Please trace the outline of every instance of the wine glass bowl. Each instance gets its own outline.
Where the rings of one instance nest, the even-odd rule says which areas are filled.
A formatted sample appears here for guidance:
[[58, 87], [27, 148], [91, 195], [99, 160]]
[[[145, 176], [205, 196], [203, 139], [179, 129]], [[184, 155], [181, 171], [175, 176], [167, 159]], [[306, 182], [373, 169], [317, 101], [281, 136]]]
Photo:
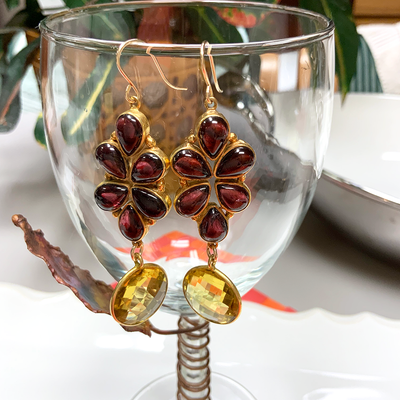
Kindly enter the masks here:
[[[116, 52], [121, 42], [136, 37], [144, 42], [125, 49], [120, 62], [142, 95], [142, 111], [149, 120], [151, 135], [165, 154], [169, 155], [186, 140], [200, 115], [204, 112], [205, 86], [199, 67], [200, 45], [205, 39], [211, 44], [219, 83], [224, 92], [214, 94], [218, 102], [218, 112], [224, 115], [234, 133], [254, 149], [257, 161], [245, 179], [253, 198], [246, 210], [230, 219], [228, 236], [219, 244], [218, 269], [231, 279], [242, 295], [252, 288], [271, 267], [290, 241], [309, 207], [321, 170], [329, 133], [332, 105], [334, 65], [333, 26], [329, 20], [310, 12], [257, 3], [213, 2], [172, 3], [140, 2], [117, 3], [66, 11], [47, 18], [41, 25], [42, 38], [41, 61], [43, 112], [48, 148], [57, 182], [72, 220], [99, 261], [117, 282], [133, 265], [130, 254], [131, 243], [120, 234], [117, 221], [111, 214], [98, 208], [94, 200], [95, 189], [104, 179], [104, 171], [95, 158], [95, 148], [114, 133], [117, 116], [130, 108], [125, 98], [126, 82], [116, 68]], [[167, 273], [169, 285], [163, 308], [181, 314], [192, 314], [182, 292], [182, 279], [190, 268], [207, 263], [206, 244], [199, 236], [197, 224], [189, 218], [183, 218], [172, 208], [167, 216], [150, 227], [144, 239], [144, 260], [161, 266]], [[177, 91], [165, 85], [153, 61], [145, 52], [149, 45], [167, 79], [176, 86], [185, 87], [187, 91]], [[179, 188], [179, 178], [169, 169], [165, 179], [166, 192], [172, 199]], [[217, 202], [214, 192], [209, 200]]]

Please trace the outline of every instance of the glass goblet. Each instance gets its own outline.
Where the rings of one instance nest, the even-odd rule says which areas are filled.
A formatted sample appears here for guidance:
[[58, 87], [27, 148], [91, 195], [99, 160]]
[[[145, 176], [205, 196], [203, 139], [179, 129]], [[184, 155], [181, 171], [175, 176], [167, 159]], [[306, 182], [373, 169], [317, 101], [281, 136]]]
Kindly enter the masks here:
[[[168, 155], [186, 139], [197, 119], [204, 111], [205, 87], [199, 66], [200, 45], [205, 39], [211, 44], [219, 83], [224, 92], [216, 94], [219, 112], [223, 114], [238, 137], [251, 145], [256, 154], [257, 162], [245, 180], [253, 198], [248, 208], [230, 220], [229, 235], [220, 243], [217, 267], [232, 280], [242, 295], [251, 289], [268, 271], [291, 240], [309, 207], [321, 170], [328, 139], [332, 111], [334, 64], [333, 23], [324, 17], [307, 11], [251, 2], [212, 2], [208, 1], [159, 3], [138, 1], [85, 7], [52, 15], [42, 22], [41, 73], [44, 122], [49, 152], [58, 186], [73, 222], [99, 261], [117, 282], [132, 266], [130, 243], [120, 233], [117, 222], [112, 215], [99, 209], [94, 200], [94, 191], [104, 177], [104, 171], [95, 159], [95, 150], [99, 143], [109, 138], [114, 130], [116, 117], [129, 108], [125, 98], [126, 81], [118, 73], [115, 57], [119, 44], [135, 37], [146, 43], [125, 49], [120, 61], [142, 95], [144, 112], [150, 122], [150, 131], [158, 146]], [[182, 292], [182, 280], [189, 268], [207, 263], [206, 245], [199, 237], [196, 223], [172, 211], [151, 228], [144, 239], [144, 260], [162, 265], [168, 276], [169, 287], [163, 306], [164, 310], [185, 316], [194, 315]], [[146, 53], [149, 43], [167, 79], [175, 85], [189, 88], [184, 92], [178, 92], [166, 86], [151, 59]], [[170, 170], [166, 177], [166, 188], [172, 199], [179, 186], [179, 179]]]

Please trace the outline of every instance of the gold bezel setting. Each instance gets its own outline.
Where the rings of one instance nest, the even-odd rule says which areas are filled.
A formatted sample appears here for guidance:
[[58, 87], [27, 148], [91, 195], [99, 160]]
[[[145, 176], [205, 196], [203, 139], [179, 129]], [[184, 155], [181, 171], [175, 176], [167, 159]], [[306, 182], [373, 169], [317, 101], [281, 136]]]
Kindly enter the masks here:
[[[210, 183], [206, 180], [196, 180], [193, 182], [187, 183], [179, 189], [176, 193], [174, 200], [174, 208], [176, 212], [180, 215], [184, 217], [189, 217], [195, 220], [197, 216], [202, 213], [205, 208], [209, 202], [209, 200], [211, 196], [211, 187]], [[209, 189], [206, 201], [205, 200], [205, 205], [194, 214], [192, 215], [185, 215], [180, 212], [178, 208], [178, 202], [179, 202], [182, 195], [188, 191], [201, 186], [207, 186]]]
[[[230, 136], [230, 126], [227, 120], [224, 115], [220, 113], [215, 110], [208, 110], [202, 114], [196, 122], [194, 130], [196, 138], [198, 142], [200, 148], [204, 156], [209, 158], [214, 161], [223, 153], [226, 146], [228, 145]], [[204, 147], [202, 141], [200, 137], [200, 129], [203, 122], [209, 117], [220, 118], [226, 123], [227, 129], [227, 136], [222, 146], [214, 156], [210, 155]]]
[[[242, 302], [240, 294], [233, 282], [223, 273], [216, 269], [211, 269], [207, 264], [190, 269], [186, 274], [182, 283], [182, 287], [185, 298], [195, 313], [207, 321], [224, 325], [232, 323], [239, 317], [242, 306]], [[209, 291], [215, 296], [220, 295], [220, 298], [231, 298], [237, 301], [237, 306], [235, 307], [229, 306], [223, 303], [223, 300], [218, 302], [219, 303], [226, 306], [226, 308], [235, 310], [236, 307], [238, 312], [233, 313], [231, 318], [223, 320], [222, 317], [213, 319], [207, 314], [203, 310], [208, 307], [202, 303], [203, 312], [200, 312], [194, 301], [196, 295], [190, 296], [191, 292], [188, 288], [189, 284], [191, 284], [190, 277], [195, 272], [202, 272], [202, 269], [205, 273], [202, 278], [208, 273], [213, 277], [213, 283], [215, 286], [216, 280], [219, 280], [220, 285], [213, 290]], [[195, 290], [203, 291], [206, 286], [213, 285], [209, 281], [205, 286], [196, 279], [196, 285], [191, 285], [194, 292]], [[221, 289], [221, 283], [227, 286], [228, 290], [226, 290], [225, 286]], [[213, 311], [209, 309], [211, 316]], [[230, 290], [232, 293], [227, 292]]]
[[[124, 275], [120, 280], [116, 286], [114, 290], [113, 295], [110, 302], [110, 312], [113, 318], [121, 325], [127, 327], [135, 326], [141, 324], [151, 317], [161, 306], [166, 295], [168, 286], [168, 280], [167, 275], [164, 269], [156, 264], [151, 263], [147, 263], [140, 266], [135, 266]], [[162, 294], [162, 298], [158, 299], [157, 303], [151, 311], [145, 318], [129, 324], [119, 319], [118, 318], [115, 311], [115, 303], [117, 298], [117, 294], [123, 292], [123, 287], [127, 281], [132, 281], [135, 275], [138, 281], [141, 275], [143, 275], [146, 270], [156, 270], [162, 273], [164, 278], [163, 281], [165, 281], [164, 288], [164, 293]], [[162, 286], [161, 285], [156, 294], [161, 290]], [[151, 302], [146, 306], [146, 312]], [[155, 297], [153, 292], [153, 302]]]

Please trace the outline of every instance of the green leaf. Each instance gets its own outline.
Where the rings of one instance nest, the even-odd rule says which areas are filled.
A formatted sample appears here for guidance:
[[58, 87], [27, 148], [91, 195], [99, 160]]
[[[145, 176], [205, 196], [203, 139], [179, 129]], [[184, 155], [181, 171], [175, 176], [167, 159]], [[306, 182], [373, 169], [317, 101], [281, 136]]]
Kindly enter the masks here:
[[36, 39], [29, 44], [24, 48], [15, 56], [11, 60], [5, 72], [2, 77], [2, 84], [0, 96], [0, 131], [7, 132], [15, 125], [18, 120], [19, 112], [19, 101], [14, 99], [19, 98], [20, 84], [28, 66], [31, 62], [40, 43], [40, 39]]
[[37, 1], [38, 0], [26, 0], [26, 8], [20, 11], [8, 22], [6, 26], [11, 27], [21, 27], [25, 29], [27, 28], [32, 29], [37, 29], [40, 22], [44, 17], [41, 11], [41, 9]]
[[349, 0], [300, 0], [300, 7], [320, 13], [333, 20], [335, 24], [335, 38], [336, 60], [336, 71], [339, 77], [340, 88], [342, 93], [342, 99], [344, 99], [349, 89], [352, 78], [356, 71], [357, 55], [359, 43], [359, 38], [352, 15], [351, 5]]
[[[111, 37], [114, 40], [126, 40], [133, 36], [132, 28], [135, 28], [135, 24], [131, 13], [122, 11], [119, 13], [97, 14], [93, 14], [90, 20], [86, 21], [89, 25], [87, 27], [92, 33], [92, 35], [98, 39], [102, 39], [110, 40]], [[92, 1], [88, 0], [65, 0], [66, 6], [70, 8], [80, 7], [84, 6], [88, 3], [92, 4]], [[95, 4], [109, 3], [109, 0], [97, 0]]]
[[36, 140], [40, 145], [41, 147], [46, 148], [47, 148], [46, 140], [45, 136], [44, 125], [43, 115], [44, 114], [40, 113], [37, 120], [34, 131], [34, 135]]
[[17, 94], [11, 102], [10, 107], [9, 105], [8, 111], [4, 118], [0, 121], [0, 133], [7, 133], [13, 130], [17, 124], [20, 116], [21, 106], [19, 93]]
[[70, 103], [67, 109], [62, 116], [61, 125], [63, 136], [68, 144], [77, 144], [90, 139], [95, 132], [97, 127], [100, 115], [102, 102], [101, 99], [105, 89], [109, 86], [117, 70], [114, 57], [110, 58], [103, 55], [98, 57], [95, 66], [93, 70], [80, 89]]
[[10, 10], [19, 6], [20, 2], [19, 0], [5, 0], [5, 2], [7, 6], [8, 9]]
[[221, 43], [234, 42], [239, 43], [243, 42], [242, 36], [241, 36], [236, 27], [223, 20], [214, 10], [209, 7], [197, 6], [192, 7], [187, 7], [187, 14], [189, 17], [191, 24], [195, 27], [195, 32], [198, 36], [198, 43], [206, 40], [212, 43]]

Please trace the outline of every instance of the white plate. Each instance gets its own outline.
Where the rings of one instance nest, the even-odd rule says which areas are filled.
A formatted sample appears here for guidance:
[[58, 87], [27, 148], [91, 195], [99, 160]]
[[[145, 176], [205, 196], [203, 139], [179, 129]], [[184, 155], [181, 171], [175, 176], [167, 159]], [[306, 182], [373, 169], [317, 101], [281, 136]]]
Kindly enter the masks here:
[[[400, 322], [365, 313], [353, 316], [339, 316], [317, 309], [299, 313], [284, 313], [255, 304], [245, 302], [242, 314], [238, 321], [229, 326], [213, 326], [211, 338], [212, 369], [236, 380], [250, 390], [258, 400], [398, 400], [400, 396]], [[91, 314], [68, 290], [54, 294], [35, 291], [19, 286], [2, 283], [0, 287], [0, 396], [2, 400], [129, 400], [142, 387], [157, 377], [175, 371], [176, 338], [153, 335], [152, 339], [140, 334], [125, 333], [109, 316]], [[159, 327], [170, 328], [177, 322], [175, 317], [159, 312], [153, 322]]]
[[335, 96], [331, 134], [327, 153], [324, 165], [324, 170], [347, 181], [380, 194], [384, 198], [393, 198], [400, 202], [400, 181], [398, 177], [400, 170], [400, 95], [357, 94], [352, 93], [347, 95], [343, 105], [339, 95]]

